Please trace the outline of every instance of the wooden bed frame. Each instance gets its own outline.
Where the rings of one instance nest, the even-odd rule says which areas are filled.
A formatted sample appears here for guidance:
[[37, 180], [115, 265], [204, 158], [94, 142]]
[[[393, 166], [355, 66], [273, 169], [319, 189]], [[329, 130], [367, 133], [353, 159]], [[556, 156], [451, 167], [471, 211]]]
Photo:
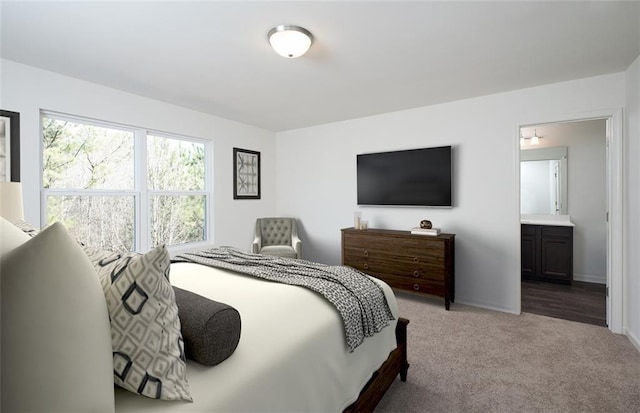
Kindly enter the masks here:
[[407, 326], [410, 320], [403, 318], [399, 318], [396, 329], [397, 348], [391, 352], [388, 358], [376, 372], [372, 376], [360, 393], [359, 398], [352, 404], [344, 410], [344, 413], [372, 412], [375, 408], [399, 373], [402, 381], [406, 382], [407, 373], [409, 366], [407, 359]]

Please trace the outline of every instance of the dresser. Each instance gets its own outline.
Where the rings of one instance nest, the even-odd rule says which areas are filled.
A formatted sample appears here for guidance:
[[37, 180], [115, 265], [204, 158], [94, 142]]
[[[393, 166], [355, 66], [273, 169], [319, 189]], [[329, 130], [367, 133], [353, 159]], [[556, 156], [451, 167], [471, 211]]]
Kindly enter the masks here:
[[342, 229], [342, 264], [352, 267], [384, 281], [395, 289], [421, 294], [436, 295], [444, 298], [445, 308], [449, 311], [450, 303], [454, 301], [455, 291], [455, 274], [454, 270], [455, 256], [455, 234], [442, 234], [438, 236], [416, 235], [406, 231], [379, 229], [357, 230], [353, 228]]

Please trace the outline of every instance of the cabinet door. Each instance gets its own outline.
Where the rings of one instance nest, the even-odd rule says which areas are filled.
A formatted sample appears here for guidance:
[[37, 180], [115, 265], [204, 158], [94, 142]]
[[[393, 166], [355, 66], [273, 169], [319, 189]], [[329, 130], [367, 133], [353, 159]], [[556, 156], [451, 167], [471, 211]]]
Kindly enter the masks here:
[[573, 278], [572, 259], [573, 251], [572, 228], [568, 227], [543, 227], [541, 238], [541, 261], [540, 276], [565, 283], [570, 283]]
[[538, 247], [537, 249], [538, 244], [536, 234], [536, 227], [531, 225], [521, 225], [521, 275], [522, 279], [531, 279], [537, 276], [538, 272]]

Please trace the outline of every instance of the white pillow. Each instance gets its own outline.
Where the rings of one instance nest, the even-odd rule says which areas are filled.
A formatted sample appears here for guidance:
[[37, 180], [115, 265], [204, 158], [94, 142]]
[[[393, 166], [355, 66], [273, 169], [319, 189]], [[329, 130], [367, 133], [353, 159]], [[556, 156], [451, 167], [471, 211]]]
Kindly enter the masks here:
[[0, 264], [1, 284], [2, 343], [1, 350], [2, 359], [1, 410], [9, 412], [113, 412], [115, 408], [114, 398], [112, 354], [109, 317], [103, 292], [93, 267], [81, 247], [71, 238], [62, 224], [55, 223], [24, 244], [4, 256]]
[[28, 241], [30, 238], [27, 234], [17, 227], [12, 224], [8, 221], [2, 217], [0, 217], [0, 256], [1, 256]]

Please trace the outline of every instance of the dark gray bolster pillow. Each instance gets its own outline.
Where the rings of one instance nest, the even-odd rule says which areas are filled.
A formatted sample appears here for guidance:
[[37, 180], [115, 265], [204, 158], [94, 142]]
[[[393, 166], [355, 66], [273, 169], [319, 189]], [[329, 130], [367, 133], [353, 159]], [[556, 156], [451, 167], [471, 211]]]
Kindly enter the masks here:
[[226, 304], [214, 301], [189, 291], [174, 287], [174, 289], [185, 349], [185, 356], [203, 365], [214, 366], [228, 358], [235, 350], [239, 342], [241, 330], [241, 321], [239, 312], [234, 308]]

